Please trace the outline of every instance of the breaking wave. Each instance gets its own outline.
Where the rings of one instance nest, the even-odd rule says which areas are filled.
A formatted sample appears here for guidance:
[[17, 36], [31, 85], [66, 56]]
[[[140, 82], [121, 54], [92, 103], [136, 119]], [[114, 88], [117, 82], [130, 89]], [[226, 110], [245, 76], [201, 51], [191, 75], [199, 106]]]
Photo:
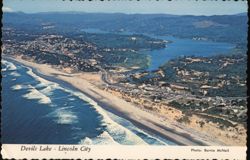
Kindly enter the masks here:
[[[22, 96], [28, 99], [37, 99], [39, 103], [44, 104], [48, 104], [52, 105], [52, 101], [50, 97], [54, 90], [58, 89], [70, 94], [70, 100], [74, 101], [75, 98], [71, 96], [75, 96], [84, 101], [90, 104], [100, 116], [102, 125], [106, 129], [101, 134], [95, 137], [82, 137], [82, 140], [79, 141], [80, 144], [103, 144], [107, 145], [111, 144], [130, 145], [146, 145], [150, 144], [141, 137], [136, 134], [137, 132], [132, 131], [137, 127], [131, 128], [127, 128], [126, 129], [127, 125], [122, 125], [112, 118], [112, 114], [108, 112], [103, 109], [93, 100], [82, 93], [78, 91], [73, 90], [61, 87], [58, 83], [52, 82], [45, 79], [37, 75], [33, 72], [31, 68], [25, 66], [28, 70], [27, 69], [27, 74], [33, 77], [38, 83], [33, 86], [20, 84], [12, 87], [13, 90], [27, 89], [29, 92]], [[70, 111], [68, 106], [61, 108], [57, 109], [49, 115], [56, 118], [56, 122], [59, 124], [73, 124], [78, 122], [78, 117], [74, 112]], [[147, 134], [137, 128], [140, 133]], [[126, 120], [121, 118], [120, 121]], [[83, 107], [86, 105], [81, 106]]]
[[140, 137], [144, 137], [142, 139], [149, 144], [158, 145], [168, 145], [170, 142], [157, 137], [154, 137], [145, 132], [141, 129], [140, 129], [135, 126], [129, 121], [112, 113], [108, 112], [108, 116], [111, 117], [112, 120], [119, 123], [120, 125], [124, 126], [138, 135], [140, 135]]
[[[112, 141], [118, 142], [116, 143], [120, 144], [141, 144], [145, 145], [147, 144], [144, 140], [137, 136], [137, 135], [126, 128], [113, 121], [99, 105], [94, 101], [80, 92], [64, 88], [60, 86], [56, 83], [46, 80], [45, 79], [40, 77], [33, 73], [31, 69], [28, 69], [27, 73], [41, 83], [37, 84], [40, 86], [47, 86], [46, 88], [40, 91], [41, 92], [47, 95], [49, 95], [55, 88], [71, 94], [72, 95], [77, 97], [86, 102], [87, 102], [101, 115], [102, 119], [103, 126], [105, 126], [107, 130], [105, 134], [97, 138], [95, 143], [99, 143], [101, 141], [97, 141], [97, 140], [98, 139], [103, 138], [103, 136], [108, 134], [108, 135], [114, 139]], [[69, 124], [74, 123], [77, 119], [77, 118], [72, 112], [64, 110], [57, 110], [54, 116], [58, 117], [58, 121], [57, 122], [61, 124]], [[107, 138], [106, 137], [102, 143], [106, 144], [105, 140], [107, 140]], [[74, 100], [72, 97], [70, 100]]]
[[21, 75], [15, 71], [13, 72], [12, 72], [9, 74], [16, 77], [20, 77]]
[[48, 95], [52, 95], [53, 91], [54, 90], [55, 90], [57, 86], [55, 85], [50, 85], [45, 88], [41, 90], [40, 91], [45, 94]]
[[11, 90], [15, 90], [28, 89], [33, 87], [30, 85], [24, 85], [18, 84], [16, 85], [15, 85], [11, 87], [13, 89]]
[[17, 68], [14, 64], [14, 63], [9, 62], [5, 60], [2, 60], [1, 63], [5, 66], [7, 67], [5, 68], [3, 68], [2, 71], [13, 71], [17, 69]]
[[91, 139], [87, 137], [80, 141], [80, 144], [89, 145], [120, 145], [120, 144], [116, 142], [113, 138], [114, 137], [111, 137], [107, 131], [104, 131], [103, 133], [96, 137], [92, 139]]
[[39, 100], [38, 102], [42, 104], [49, 104], [51, 103], [51, 99], [47, 96], [41, 92], [36, 89], [36, 88], [33, 87], [27, 90], [30, 92], [22, 96], [25, 98], [30, 99], [35, 99]]
[[78, 118], [73, 112], [65, 110], [61, 108], [62, 109], [57, 109], [54, 114], [55, 117], [56, 115], [57, 119], [57, 123], [60, 124], [70, 124], [77, 123], [77, 120]]
[[33, 72], [31, 68], [27, 67], [26, 68], [28, 69], [27, 74], [31, 76], [35, 79], [41, 83], [37, 84], [41, 86], [46, 86], [51, 85], [60, 86], [58, 84], [47, 80], [37, 75]]
[[[126, 128], [117, 123], [111, 119], [103, 109], [94, 101], [80, 92], [73, 92], [72, 94], [87, 102], [93, 106], [98, 113], [102, 116], [102, 122], [103, 124], [106, 128], [107, 133], [103, 134], [106, 135], [108, 134], [113, 140], [119, 144], [128, 145], [147, 145], [147, 143], [142, 139], [134, 133]], [[101, 144], [105, 143], [106, 144], [105, 142], [99, 143], [100, 142], [95, 140], [101, 139], [97, 137], [94, 139], [92, 139], [93, 143], [96, 144]], [[80, 143], [84, 142], [85, 138], [80, 142]], [[67, 92], [71, 92], [72, 91], [66, 90]], [[107, 140], [107, 139], [108, 138], [104, 139]]]
[[1, 71], [4, 72], [8, 70], [6, 68], [2, 68]]
[[47, 114], [49, 115], [45, 115], [48, 117], [52, 117], [56, 118], [55, 122], [58, 124], [73, 124], [78, 122], [78, 118], [75, 114], [75, 113], [67, 109], [70, 109], [74, 107], [75, 106], [68, 106], [66, 107], [62, 107], [58, 109], [57, 108], [54, 112]]

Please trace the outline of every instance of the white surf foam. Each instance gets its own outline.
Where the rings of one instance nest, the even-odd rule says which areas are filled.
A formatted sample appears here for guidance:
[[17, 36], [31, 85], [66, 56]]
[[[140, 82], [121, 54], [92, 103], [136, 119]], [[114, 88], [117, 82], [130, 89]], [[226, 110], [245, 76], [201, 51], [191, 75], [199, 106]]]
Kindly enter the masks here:
[[92, 145], [93, 143], [91, 139], [87, 137], [85, 138], [79, 142], [79, 144], [88, 145]]
[[55, 91], [56, 86], [52, 85], [50, 85], [45, 88], [41, 90], [40, 91], [45, 94], [48, 95], [52, 95], [53, 91], [54, 89]]
[[68, 100], [73, 101], [77, 99], [74, 98], [68, 98]]
[[22, 85], [16, 85], [11, 87], [13, 91], [14, 90], [19, 90], [23, 88]]
[[41, 82], [35, 86], [36, 88], [40, 87], [44, 87], [48, 86], [44, 83]]
[[12, 63], [8, 61], [4, 60], [2, 60], [1, 63], [7, 67], [4, 69], [11, 71], [13, 71], [17, 69], [17, 67]]
[[[95, 109], [102, 117], [102, 122], [105, 127], [106, 125], [107, 131], [107, 132], [113, 139], [115, 141], [120, 144], [130, 145], [147, 145], [147, 143], [137, 135], [126, 128], [113, 121], [101, 107], [94, 101], [80, 92], [73, 92], [71, 93], [83, 100], [90, 103]], [[69, 92], [68, 90], [65, 91]], [[104, 141], [103, 143], [105, 143]]]
[[87, 137], [85, 138], [81, 141], [80, 140], [80, 144], [89, 145], [120, 145], [120, 144], [116, 142], [113, 138], [114, 137], [111, 137], [107, 131], [104, 131], [103, 133], [96, 137], [91, 139]]
[[[40, 91], [34, 90], [25, 96], [27, 97], [35, 99], [36, 99], [40, 98], [40, 102], [47, 103], [51, 103], [51, 101], [49, 97], [45, 96], [45, 94], [47, 94], [51, 92], [54, 88], [60, 89], [71, 94], [72, 95], [76, 96], [85, 101], [89, 103], [93, 107], [94, 107], [97, 112], [102, 116], [102, 122], [104, 126], [106, 126], [107, 131], [102, 134], [99, 136], [91, 140], [92, 142], [90, 143], [98, 144], [102, 143], [103, 144], [121, 144], [142, 145], [147, 145], [147, 144], [144, 140], [128, 129], [119, 124], [111, 119], [108, 115], [106, 111], [105, 111], [94, 101], [80, 92], [78, 92], [60, 87], [59, 84], [46, 80], [34, 74], [30, 68], [29, 67], [27, 73], [38, 81], [40, 82], [39, 86], [49, 86], [39, 92]], [[56, 116], [58, 117], [58, 121], [56, 122], [63, 124], [69, 124], [73, 123], [77, 121], [77, 117], [71, 112], [68, 111], [58, 110]], [[80, 143], [84, 143], [85, 141], [90, 142], [90, 139], [88, 139], [84, 138]]]
[[154, 137], [152, 136], [140, 129], [135, 126], [130, 122], [129, 121], [114, 114], [109, 112], [108, 114], [112, 119], [113, 120], [121, 124], [121, 125], [125, 124], [128, 129], [138, 132], [136, 133], [144, 134], [145, 136], [145, 138], [153, 140], [152, 139], [156, 142], [154, 143], [151, 142], [150, 144], [153, 145], [155, 144], [160, 145], [168, 145], [168, 143], [156, 137]]
[[38, 81], [42, 83], [39, 85], [43, 86], [47, 86], [49, 85], [60, 86], [58, 84], [47, 80], [37, 75], [33, 72], [31, 68], [27, 67], [26, 68], [28, 69], [27, 74], [31, 76], [37, 80]]
[[51, 95], [54, 90], [56, 89], [60, 89], [62, 87], [59, 87], [59, 84], [49, 81], [41, 77], [40, 77], [33, 72], [31, 68], [25, 67], [28, 69], [27, 74], [28, 74], [38, 81], [40, 83], [35, 86], [36, 87], [45, 87], [45, 86], [47, 87], [41, 90], [40, 91], [45, 94], [47, 95]]
[[14, 90], [19, 90], [24, 89], [35, 88], [30, 85], [16, 84], [18, 85], [15, 85], [11, 87], [13, 91]]
[[2, 64], [6, 64], [7, 61], [3, 59], [1, 61]]
[[29, 91], [30, 92], [22, 96], [25, 98], [30, 99], [36, 99], [40, 100], [38, 102], [42, 104], [49, 104], [51, 103], [51, 99], [47, 96], [44, 94], [40, 92], [35, 88], [30, 88]]
[[60, 124], [71, 124], [76, 123], [78, 118], [76, 118], [78, 117], [71, 112], [69, 111], [58, 111], [57, 114], [58, 118], [57, 123]]
[[[48, 97], [53, 89], [54, 88], [58, 86], [58, 84], [50, 82], [38, 76], [32, 72], [31, 68], [27, 67], [24, 67], [28, 69], [27, 73], [40, 82], [41, 82], [41, 85], [46, 86], [48, 86], [47, 87], [40, 91], [36, 89], [37, 86], [34, 87], [28, 84], [26, 85], [22, 84], [18, 84], [12, 87], [13, 90], [28, 89], [29, 93], [28, 93], [22, 96], [25, 98], [30, 99], [35, 99], [39, 100], [38, 102], [42, 104], [50, 104], [52, 103], [50, 98]], [[12, 63], [4, 60], [2, 60], [2, 63], [6, 66], [7, 70], [13, 70], [14, 72], [10, 73], [10, 75], [12, 75], [16, 77], [19, 76], [21, 76], [18, 72], [14, 71], [18, 68]], [[16, 78], [15, 78], [11, 80], [16, 80]]]
[[18, 90], [22, 89], [22, 86], [20, 85], [17, 85], [10, 87], [14, 90]]
[[66, 109], [72, 108], [74, 106], [70, 106], [68, 107], [64, 107], [57, 109], [53, 112], [48, 114], [47, 116], [50, 117], [54, 117], [56, 118], [55, 122], [56, 120], [56, 123], [61, 124], [73, 124], [78, 122], [78, 117], [71, 111]]
[[12, 72], [9, 74], [16, 77], [20, 77], [21, 75], [15, 71], [13, 72]]
[[[113, 136], [113, 140], [121, 144], [130, 145], [149, 145], [144, 140], [130, 130], [135, 130], [138, 132], [142, 133], [149, 138], [151, 138], [157, 141], [158, 143], [155, 144], [168, 145], [167, 143], [155, 137], [151, 136], [140, 129], [136, 127], [130, 122], [124, 119], [113, 114], [109, 112], [104, 111], [97, 103], [88, 97], [83, 94], [79, 92], [72, 93], [85, 101], [89, 102], [103, 118], [103, 126], [104, 124], [107, 128], [107, 132], [112, 138]], [[118, 123], [116, 123], [121, 121], [127, 121], [126, 123], [131, 123], [128, 125], [126, 125], [126, 128], [121, 125]], [[95, 141], [97, 139], [92, 139], [92, 141]], [[84, 142], [84, 141], [85, 140], [81, 141]]]

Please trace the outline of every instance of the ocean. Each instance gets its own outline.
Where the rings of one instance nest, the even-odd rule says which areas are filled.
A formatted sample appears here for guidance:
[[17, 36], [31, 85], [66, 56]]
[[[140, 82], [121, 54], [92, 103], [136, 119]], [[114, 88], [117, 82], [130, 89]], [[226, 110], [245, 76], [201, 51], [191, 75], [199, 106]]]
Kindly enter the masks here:
[[133, 125], [132, 123], [125, 119], [105, 110], [94, 101], [77, 90], [71, 87], [50, 78], [49, 80], [38, 74], [31, 68], [22, 65], [14, 61], [3, 59], [1, 60], [2, 69], [2, 143], [7, 144], [64, 144], [115, 145], [176, 145], [175, 143], [152, 134], [147, 133]]

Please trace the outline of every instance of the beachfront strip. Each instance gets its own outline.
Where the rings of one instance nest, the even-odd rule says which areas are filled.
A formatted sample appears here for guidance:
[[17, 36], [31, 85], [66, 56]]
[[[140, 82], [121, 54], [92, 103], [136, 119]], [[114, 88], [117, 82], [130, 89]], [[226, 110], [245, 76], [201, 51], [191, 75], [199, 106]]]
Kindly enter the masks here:
[[[141, 70], [144, 66], [148, 59], [139, 54], [139, 50], [146, 49], [156, 49], [164, 47], [166, 42], [162, 40], [150, 38], [145, 36], [131, 35], [122, 36], [115, 35], [127, 43], [120, 46], [104, 47], [100, 47], [91, 41], [91, 36], [97, 36], [97, 34], [88, 34], [83, 36], [80, 34], [72, 36], [60, 34], [31, 33], [7, 27], [3, 29], [4, 36], [2, 50], [4, 56], [11, 57], [24, 64], [37, 69], [42, 73], [51, 76], [57, 75], [57, 78], [61, 79], [71, 84], [93, 99], [102, 103], [107, 110], [112, 109], [124, 115], [129, 120], [137, 125], [142, 127], [147, 131], [172, 140], [178, 144], [183, 145], [245, 145], [246, 141], [246, 120], [247, 116], [246, 93], [246, 76], [244, 68], [246, 64], [246, 57], [243, 53], [236, 56], [220, 56], [207, 58], [195, 57], [184, 57], [172, 60], [155, 71], [149, 71]], [[50, 27], [46, 25], [42, 27], [44, 31]]]

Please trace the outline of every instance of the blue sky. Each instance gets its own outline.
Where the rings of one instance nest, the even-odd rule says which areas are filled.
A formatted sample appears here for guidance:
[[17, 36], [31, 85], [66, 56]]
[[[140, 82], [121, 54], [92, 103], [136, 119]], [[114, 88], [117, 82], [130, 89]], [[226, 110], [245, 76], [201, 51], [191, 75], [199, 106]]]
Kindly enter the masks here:
[[94, 0], [90, 2], [86, 0], [82, 1], [74, 0], [71, 2], [68, 0], [63, 1], [61, 0], [3, 0], [3, 11], [6, 12], [17, 11], [21, 11], [27, 13], [45, 12], [52, 11], [71, 11], [90, 12], [94, 12], [115, 13], [115, 12], [132, 14], [133, 13], [161, 13], [181, 15], [216, 15], [235, 14], [245, 12], [247, 12], [247, 1], [227, 1], [217, 0], [219, 1], [209, 0], [205, 1], [201, 0], [196, 1], [194, 0], [171, 0], [173, 1], [161, 0], [158, 1], [154, 0], [143, 0], [139, 1], [133, 0], [132, 1], [126, 0], [114, 0], [101, 2], [100, 0]]

